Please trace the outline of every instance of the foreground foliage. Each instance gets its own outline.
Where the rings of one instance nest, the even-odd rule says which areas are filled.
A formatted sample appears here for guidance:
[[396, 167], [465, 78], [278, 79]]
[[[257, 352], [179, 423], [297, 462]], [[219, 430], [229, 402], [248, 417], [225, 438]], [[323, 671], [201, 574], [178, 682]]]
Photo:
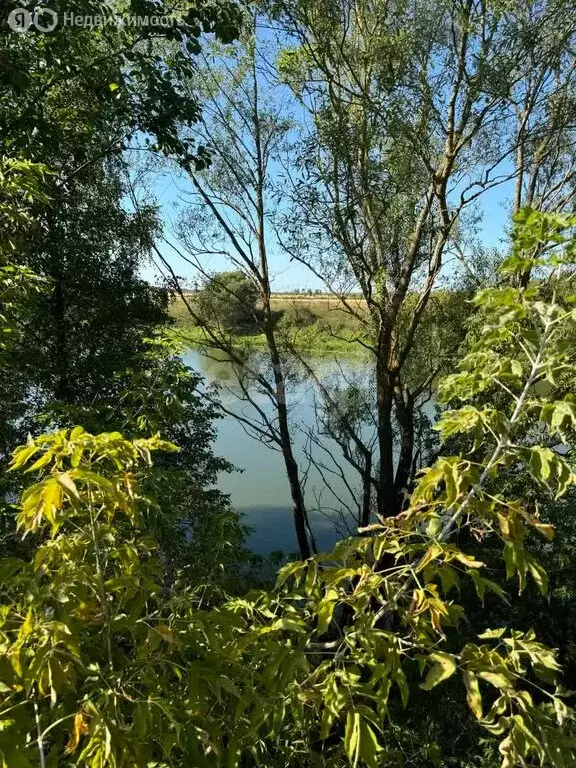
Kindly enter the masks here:
[[[475, 757], [487, 763], [496, 745], [503, 768], [527, 764], [574, 765], [574, 717], [562, 685], [557, 655], [530, 631], [490, 624], [473, 637], [465, 616], [471, 607], [462, 597], [472, 584], [479, 600], [510, 600], [504, 585], [488, 577], [483, 561], [466, 547], [472, 533], [481, 550], [499, 540], [507, 577], [522, 593], [530, 580], [545, 594], [548, 576], [530, 549], [531, 530], [551, 541], [554, 528], [533, 509], [497, 490], [498, 476], [513, 469], [529, 474], [556, 498], [576, 482], [570, 447], [576, 422], [576, 401], [564, 384], [575, 374], [576, 322], [572, 299], [560, 298], [554, 288], [560, 273], [574, 263], [573, 220], [524, 211], [517, 224], [514, 252], [501, 271], [514, 281], [531, 259], [545, 283], [520, 289], [509, 283], [480, 292], [475, 301], [483, 332], [455, 373], [441, 384], [442, 398], [462, 405], [445, 413], [438, 426], [443, 438], [470, 434], [474, 445], [466, 455], [443, 456], [420, 477], [405, 514], [387, 519], [338, 545], [333, 553], [284, 567], [275, 590], [208, 605], [205, 587], [190, 587], [181, 576], [166, 581], [166, 563], [149, 530], [155, 504], [141, 482], [154, 450], [175, 451], [175, 446], [156, 437], [127, 439], [114, 432], [93, 436], [79, 427], [31, 439], [15, 453], [11, 467], [37, 477], [22, 496], [17, 516], [20, 534], [39, 538], [32, 562], [6, 557], [1, 562], [0, 756], [5, 766], [51, 765], [106, 766], [257, 765], [394, 766], [409, 761], [415, 765], [462, 765]], [[434, 742], [433, 734], [417, 747], [407, 742], [418, 729], [413, 716], [428, 698], [432, 706], [438, 688], [452, 702], [460, 725], [470, 731], [473, 752], [451, 752], [451, 744]], [[473, 399], [496, 388], [504, 393], [501, 408], [478, 407]]]
[[[560, 301], [553, 290], [560, 270], [574, 261], [574, 242], [562, 233], [574, 226], [574, 220], [525, 212], [519, 218], [513, 256], [504, 263], [501, 274], [514, 277], [526, 268], [528, 259], [543, 270], [552, 298], [543, 302], [536, 287], [524, 289], [508, 285], [479, 292], [475, 303], [484, 320], [483, 334], [460, 365], [461, 371], [443, 380], [441, 397], [464, 403], [459, 410], [446, 411], [438, 427], [444, 437], [466, 432], [474, 437], [473, 451], [465, 456], [442, 456], [419, 480], [406, 513], [382, 520], [362, 537], [342, 542], [330, 556], [285, 567], [280, 582], [294, 576], [296, 583], [282, 597], [264, 599], [265, 612], [253, 607], [262, 634], [289, 633], [282, 650], [290, 653], [278, 663], [280, 669], [300, 656], [305, 669], [294, 689], [293, 713], [303, 738], [315, 729], [325, 760], [337, 755], [343, 728], [344, 750], [352, 764], [391, 765], [388, 720], [395, 710], [410, 703], [417, 681], [426, 692], [460, 673], [469, 709], [482, 728], [498, 740], [503, 767], [522, 765], [529, 761], [553, 765], [574, 764], [572, 719], [559, 684], [559, 665], [552, 651], [537, 641], [533, 633], [502, 626], [490, 627], [466, 643], [466, 606], [457, 596], [470, 580], [482, 602], [490, 592], [507, 601], [504, 586], [486, 577], [483, 563], [459, 545], [470, 530], [479, 541], [500, 540], [508, 580], [516, 579], [521, 593], [531, 578], [544, 594], [547, 589], [547, 574], [525, 545], [531, 529], [551, 540], [554, 529], [532, 509], [493, 490], [500, 472], [512, 468], [530, 474], [557, 499], [576, 481], [567, 442], [576, 424], [576, 404], [572, 393], [555, 399], [566, 377], [573, 377], [576, 322], [571, 299]], [[481, 391], [503, 387], [506, 394], [501, 410], [466, 405]], [[265, 617], [273, 609], [274, 621]]]

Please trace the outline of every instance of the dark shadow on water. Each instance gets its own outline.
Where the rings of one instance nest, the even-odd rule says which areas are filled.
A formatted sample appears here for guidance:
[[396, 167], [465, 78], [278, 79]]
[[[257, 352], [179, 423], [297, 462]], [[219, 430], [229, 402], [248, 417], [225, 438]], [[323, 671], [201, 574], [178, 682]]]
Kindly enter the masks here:
[[[248, 548], [257, 554], [267, 555], [274, 551], [281, 550], [286, 554], [297, 553], [297, 542], [294, 529], [292, 508], [288, 506], [279, 506], [259, 505], [255, 506], [237, 508], [244, 516], [243, 521], [253, 529], [246, 542]], [[329, 552], [339, 537], [330, 521], [324, 516], [312, 513], [310, 521], [316, 540], [319, 552]]]

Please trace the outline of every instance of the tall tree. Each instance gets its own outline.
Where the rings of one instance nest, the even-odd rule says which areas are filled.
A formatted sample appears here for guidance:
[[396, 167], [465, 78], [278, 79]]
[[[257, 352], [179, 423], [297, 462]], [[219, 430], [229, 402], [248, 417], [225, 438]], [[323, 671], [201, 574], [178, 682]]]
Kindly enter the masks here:
[[[294, 217], [287, 224], [286, 247], [292, 257], [311, 267], [366, 328], [360, 341], [373, 353], [376, 373], [375, 405], [378, 427], [378, 472], [374, 479], [379, 514], [384, 515], [401, 511], [413, 467], [415, 410], [419, 397], [445, 364], [443, 357], [429, 361], [415, 376], [410, 366], [446, 256], [460, 245], [466, 215], [487, 191], [504, 184], [512, 205], [516, 183], [516, 206], [532, 195], [568, 208], [572, 203], [574, 44], [576, 26], [564, 0], [509, 6], [465, 0], [413, 4], [375, 0], [339, 4], [289, 0], [272, 5], [281, 33], [292, 41], [279, 60], [282, 73], [307, 113], [309, 131], [301, 146], [301, 173], [293, 178]], [[346, 299], [349, 291], [359, 286], [368, 310], [364, 315]], [[399, 426], [399, 458], [394, 456], [394, 419]]]
[[[29, 296], [19, 318], [19, 338], [3, 354], [0, 397], [0, 462], [5, 465], [12, 449], [41, 423], [51, 428], [83, 422], [100, 429], [122, 429], [141, 436], [154, 432], [152, 425], [182, 437], [183, 451], [170, 461], [172, 496], [165, 488], [163, 509], [180, 534], [172, 539], [174, 557], [185, 548], [194, 527], [222, 512], [220, 522], [231, 524], [223, 540], [240, 541], [240, 526], [223, 495], [205, 489], [227, 465], [212, 456], [212, 409], [200, 405], [197, 378], [181, 369], [173, 356], [153, 358], [147, 341], [166, 320], [167, 295], [145, 283], [140, 274], [159, 224], [155, 206], [133, 208], [124, 150], [131, 146], [143, 150], [150, 148], [201, 166], [207, 158], [191, 134], [182, 142], [178, 134], [182, 124], [192, 126], [200, 115], [197, 95], [180, 87], [180, 79], [193, 70], [203, 33], [213, 33], [228, 41], [236, 34], [242, 16], [236, 3], [181, 3], [177, 9], [171, 4], [146, 2], [108, 3], [107, 14], [169, 16], [176, 22], [169, 27], [110, 23], [94, 29], [62, 24], [62, 13], [70, 11], [59, 7], [61, 22], [50, 34], [12, 32], [5, 24], [0, 33], [0, 153], [3, 157], [0, 213], [5, 214], [5, 199], [26, 206], [26, 223], [13, 204], [8, 227], [2, 220], [0, 266], [9, 260], [26, 266], [43, 279], [44, 290]], [[147, 399], [128, 409], [129, 396], [138, 377], [148, 378]], [[30, 173], [17, 185], [19, 168], [42, 162], [42, 189]], [[88, 0], [73, 6], [76, 15], [103, 15], [101, 4]], [[14, 475], [2, 474], [3, 496], [19, 482]], [[177, 427], [179, 417], [190, 423]], [[182, 501], [174, 502], [177, 487]]]
[[[211, 149], [211, 166], [200, 171], [189, 170], [192, 186], [191, 204], [180, 229], [185, 259], [206, 278], [211, 278], [207, 259], [215, 255], [225, 255], [235, 267], [242, 271], [255, 288], [259, 301], [258, 311], [247, 301], [245, 307], [254, 328], [265, 336], [268, 356], [264, 366], [251, 365], [235, 345], [226, 323], [214, 323], [214, 312], [206, 312], [184, 297], [186, 307], [197, 323], [206, 329], [206, 343], [225, 351], [235, 364], [242, 396], [252, 407], [250, 416], [243, 410], [241, 418], [251, 432], [281, 452], [289, 484], [298, 546], [303, 557], [309, 557], [314, 547], [303, 490], [302, 473], [294, 454], [287, 367], [271, 304], [272, 284], [270, 253], [274, 240], [271, 218], [277, 204], [275, 173], [290, 124], [282, 112], [286, 105], [273, 96], [274, 86], [267, 69], [266, 45], [255, 16], [241, 43], [228, 49], [217, 48], [204, 56], [203, 66], [191, 83], [193, 91], [203, 84], [204, 116], [201, 129], [202, 139]], [[231, 304], [243, 300], [242, 296], [222, 279], [212, 276], [210, 285], [220, 284], [220, 295], [229, 295]], [[272, 407], [268, 414], [258, 401], [262, 394]], [[173, 270], [170, 276], [177, 290], [178, 282]]]
[[[95, 29], [60, 24], [51, 34], [18, 34], [3, 25], [0, 41], [2, 92], [0, 99], [0, 140], [2, 153], [15, 163], [21, 158], [46, 165], [44, 197], [34, 196], [34, 223], [23, 238], [18, 227], [13, 227], [12, 242], [18, 261], [48, 280], [51, 289], [40, 297], [29, 317], [26, 336], [10, 365], [27, 373], [27, 390], [45, 401], [54, 399], [64, 404], [90, 404], [104, 392], [115, 390], [114, 375], [141, 346], [141, 338], [166, 319], [166, 297], [149, 287], [138, 275], [158, 223], [154, 209], [131, 211], [128, 201], [122, 152], [131, 142], [141, 147], [153, 143], [159, 150], [202, 165], [203, 152], [191, 138], [182, 143], [177, 134], [182, 122], [191, 126], [200, 115], [196, 95], [182, 92], [178, 78], [193, 69], [203, 29], [229, 39], [235, 34], [240, 17], [235, 3], [182, 5], [177, 9], [157, 3], [110, 3], [106, 12], [173, 17], [175, 24], [165, 27], [108, 24]], [[100, 4], [87, 0], [74, 8], [75, 14], [100, 14]]]

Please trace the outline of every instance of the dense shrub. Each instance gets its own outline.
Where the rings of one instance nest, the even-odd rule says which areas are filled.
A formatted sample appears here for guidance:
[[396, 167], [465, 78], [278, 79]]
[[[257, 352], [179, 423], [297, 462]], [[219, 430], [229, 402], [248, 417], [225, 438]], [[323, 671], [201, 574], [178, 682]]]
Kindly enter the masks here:
[[239, 332], [244, 331], [254, 326], [258, 318], [257, 300], [258, 296], [258, 290], [255, 284], [240, 271], [231, 271], [217, 274], [209, 280], [198, 296], [197, 304], [200, 317], [208, 326], [220, 327], [233, 332]]

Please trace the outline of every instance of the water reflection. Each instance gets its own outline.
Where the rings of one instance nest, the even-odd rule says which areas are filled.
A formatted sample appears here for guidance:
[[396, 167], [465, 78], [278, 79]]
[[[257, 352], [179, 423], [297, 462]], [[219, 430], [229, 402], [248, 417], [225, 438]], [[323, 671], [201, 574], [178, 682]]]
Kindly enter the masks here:
[[[222, 475], [219, 480], [220, 489], [230, 494], [236, 508], [244, 514], [247, 523], [254, 529], [248, 544], [255, 551], [264, 554], [279, 548], [287, 552], [296, 550], [290, 494], [281, 453], [261, 440], [247, 434], [248, 427], [229, 414], [216, 422], [217, 436], [215, 451], [242, 471]], [[294, 442], [294, 452], [305, 480], [305, 494], [319, 548], [326, 550], [339, 536], [331, 519], [337, 505], [334, 493], [347, 504], [353, 505], [357, 482], [354, 471], [347, 465], [337, 444], [328, 438], [325, 442], [328, 449], [343, 468], [343, 476], [320, 471], [308, 461], [311, 449], [309, 431], [315, 426], [318, 401], [317, 387], [303, 369], [294, 365], [287, 397]], [[216, 350], [208, 356], [192, 348], [184, 356], [185, 362], [202, 374], [208, 383], [219, 385], [220, 400], [229, 412], [251, 419], [258, 415], [254, 406], [238, 397], [242, 391], [238, 384], [237, 370], [225, 354]], [[325, 386], [365, 379], [366, 385], [371, 379], [370, 365], [357, 360], [341, 362], [316, 359], [308, 361]], [[267, 417], [275, 419], [274, 405], [261, 390], [251, 384], [249, 374], [243, 384]], [[258, 352], [250, 354], [246, 368], [264, 372], [267, 359]]]

